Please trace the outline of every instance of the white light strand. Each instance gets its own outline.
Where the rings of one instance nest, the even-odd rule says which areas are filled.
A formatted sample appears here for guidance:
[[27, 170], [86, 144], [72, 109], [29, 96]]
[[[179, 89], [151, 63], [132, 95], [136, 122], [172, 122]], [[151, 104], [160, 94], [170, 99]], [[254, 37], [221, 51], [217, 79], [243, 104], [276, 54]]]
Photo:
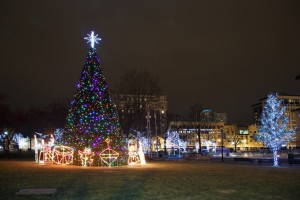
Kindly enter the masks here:
[[142, 165], [146, 165], [146, 162], [143, 149], [143, 145], [141, 141], [139, 141], [139, 148], [138, 152], [140, 160], [140, 162]]
[[136, 145], [129, 145], [128, 150], [128, 165], [134, 165], [140, 161], [138, 154], [136, 151], [137, 150], [135, 146]]
[[277, 94], [273, 94], [268, 96], [262, 115], [261, 120], [261, 125], [258, 131], [257, 140], [272, 148], [274, 161], [274, 166], [278, 166], [278, 162], [277, 153], [281, 146], [282, 145], [292, 140], [295, 134], [294, 130], [287, 130], [287, 124], [289, 121], [289, 117], [284, 115], [286, 108], [283, 106], [281, 106], [283, 100], [279, 100]]

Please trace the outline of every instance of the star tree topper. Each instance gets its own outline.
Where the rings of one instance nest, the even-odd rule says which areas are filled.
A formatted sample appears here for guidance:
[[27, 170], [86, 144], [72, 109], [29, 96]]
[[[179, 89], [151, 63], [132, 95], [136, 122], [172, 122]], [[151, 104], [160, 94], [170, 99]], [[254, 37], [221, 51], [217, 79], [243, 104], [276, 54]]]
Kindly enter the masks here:
[[89, 41], [86, 43], [91, 43], [91, 47], [94, 48], [94, 45], [95, 43], [98, 44], [98, 40], [100, 40], [102, 39], [97, 37], [98, 35], [99, 34], [96, 35], [95, 36], [93, 31], [91, 31], [91, 34], [86, 34], [89, 36], [84, 38], [84, 39]]

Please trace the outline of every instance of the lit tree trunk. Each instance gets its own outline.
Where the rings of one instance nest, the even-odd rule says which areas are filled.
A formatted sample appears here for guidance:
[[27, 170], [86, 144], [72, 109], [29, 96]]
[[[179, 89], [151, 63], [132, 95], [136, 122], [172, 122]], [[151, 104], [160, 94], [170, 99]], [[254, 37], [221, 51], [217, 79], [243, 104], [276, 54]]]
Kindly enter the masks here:
[[278, 148], [273, 148], [273, 152], [274, 166], [277, 167], [278, 165], [278, 159], [277, 155], [278, 151]]

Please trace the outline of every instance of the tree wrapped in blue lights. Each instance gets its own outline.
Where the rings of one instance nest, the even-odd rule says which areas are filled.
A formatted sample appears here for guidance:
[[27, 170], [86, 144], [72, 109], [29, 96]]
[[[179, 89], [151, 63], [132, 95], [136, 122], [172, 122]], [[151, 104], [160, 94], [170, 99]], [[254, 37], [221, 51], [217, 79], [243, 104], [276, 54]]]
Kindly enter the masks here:
[[289, 117], [284, 114], [287, 107], [281, 106], [283, 100], [279, 100], [277, 94], [270, 94], [267, 99], [263, 111], [261, 118], [261, 125], [258, 130], [257, 140], [261, 142], [272, 149], [273, 153], [274, 162], [274, 166], [278, 166], [278, 162], [277, 153], [281, 146], [282, 145], [287, 143], [292, 140], [295, 134], [294, 130], [287, 130], [287, 124], [289, 121]]
[[[125, 138], [120, 125], [115, 104], [113, 103], [109, 92], [107, 83], [101, 67], [99, 59], [96, 53], [96, 50], [93, 46], [99, 39], [92, 33], [88, 39], [92, 47], [90, 48], [86, 57], [86, 62], [83, 68], [80, 79], [77, 84], [77, 90], [75, 94], [67, 117], [63, 135], [64, 145], [71, 146], [74, 148], [74, 154], [86, 148], [90, 148], [94, 152], [100, 152], [107, 147], [105, 140], [109, 137], [111, 148], [118, 152], [120, 156], [116, 164], [124, 164], [126, 161], [126, 145]], [[78, 155], [74, 155], [74, 164], [80, 164], [80, 160]], [[94, 165], [99, 165], [99, 159], [95, 159]]]

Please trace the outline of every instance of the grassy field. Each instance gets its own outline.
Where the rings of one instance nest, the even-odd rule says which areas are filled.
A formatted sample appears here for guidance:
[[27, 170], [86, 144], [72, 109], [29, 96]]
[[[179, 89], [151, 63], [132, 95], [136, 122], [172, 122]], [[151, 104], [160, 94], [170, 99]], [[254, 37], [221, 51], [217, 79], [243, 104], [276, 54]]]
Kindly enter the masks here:
[[[40, 165], [32, 161], [0, 161], [0, 199], [116, 199], [118, 200], [129, 199], [211, 199], [215, 200], [220, 199], [300, 199], [300, 167], [284, 167], [276, 168], [269, 166], [262, 166], [234, 163], [229, 163], [190, 161], [156, 161], [151, 162], [145, 166], [129, 166], [106, 168], [96, 167], [61, 166], [52, 164]], [[30, 188], [56, 188], [58, 192], [54, 195], [46, 195], [16, 196], [15, 193], [21, 189], [27, 189]]]

